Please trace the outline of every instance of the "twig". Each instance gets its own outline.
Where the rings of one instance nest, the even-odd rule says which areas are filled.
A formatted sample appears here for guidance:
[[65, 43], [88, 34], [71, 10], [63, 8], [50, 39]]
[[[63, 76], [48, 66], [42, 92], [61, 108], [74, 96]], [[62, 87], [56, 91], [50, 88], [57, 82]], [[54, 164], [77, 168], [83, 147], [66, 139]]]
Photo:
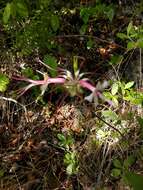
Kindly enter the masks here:
[[[106, 43], [111, 43], [112, 41], [111, 42], [107, 40], [94, 36], [90, 35], [86, 35], [82, 34], [84, 35], [80, 34], [72, 34], [74, 35], [70, 34], [72, 35], [60, 35], [53, 37], [56, 38], [74, 38], [78, 37], [89, 38], [89, 37], [100, 41]], [[117, 45], [114, 41], [114, 44], [123, 49], [127, 49], [126, 48], [118, 44]]]
[[[102, 174], [104, 165], [105, 164], [107, 160], [106, 159], [108, 155], [108, 153], [110, 149], [108, 145], [107, 140], [104, 144], [103, 151], [103, 158], [101, 162], [100, 169], [97, 180], [97, 186], [99, 186], [101, 181]], [[106, 149], [107, 146], [107, 151]], [[106, 151], [105, 152], [105, 150], [106, 150]]]
[[95, 117], [96, 117], [107, 125], [111, 128], [116, 131], [123, 137], [125, 136], [119, 131], [119, 130], [109, 123], [107, 122], [95, 113], [94, 112]]
[[27, 121], [28, 123], [27, 112], [26, 107], [20, 103], [18, 102], [14, 99], [1, 96], [0, 95], [0, 99], [3, 100], [12, 102], [19, 105], [24, 109], [25, 115]]
[[14, 172], [16, 179], [17, 182], [19, 187], [19, 190], [22, 190], [22, 188], [19, 180], [15, 171]]
[[41, 59], [37, 58], [36, 61], [40, 63], [46, 67], [50, 70], [54, 71], [58, 71], [55, 69], [54, 69], [40, 60]]

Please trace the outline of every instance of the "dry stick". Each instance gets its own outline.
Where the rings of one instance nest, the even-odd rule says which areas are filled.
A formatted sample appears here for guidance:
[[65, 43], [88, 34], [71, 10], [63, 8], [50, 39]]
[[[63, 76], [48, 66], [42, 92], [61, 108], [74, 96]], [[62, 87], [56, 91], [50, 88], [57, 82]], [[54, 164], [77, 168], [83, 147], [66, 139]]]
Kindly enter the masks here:
[[[3, 100], [12, 102], [19, 105], [23, 108], [26, 115], [27, 115], [27, 111], [25, 106], [18, 102], [14, 99], [1, 96], [0, 95], [0, 99]], [[27, 122], [28, 120], [28, 118], [26, 117]]]
[[54, 69], [40, 60], [41, 59], [37, 59], [37, 63], [38, 62], [45, 66], [46, 67], [50, 70], [56, 71], [58, 71]]
[[[66, 38], [79, 37], [84, 37], [88, 38], [88, 37], [101, 41], [105, 43], [111, 43], [107, 40], [105, 40], [101, 38], [94, 36], [89, 35], [85, 35], [75, 34], [76, 35], [72, 34], [74, 35], [70, 34], [72, 35], [60, 35], [53, 37], [56, 38]], [[126, 48], [118, 44], [114, 43], [114, 44], [123, 49], [127, 49]]]
[[19, 187], [19, 190], [22, 190], [22, 188], [19, 180], [15, 171], [14, 172], [16, 179], [17, 182]]
[[[65, 71], [66, 70], [58, 67], [57, 69], [54, 69], [48, 65], [43, 62], [42, 62], [38, 57], [37, 62], [40, 63], [46, 67], [50, 70], [58, 72], [57, 71], [57, 70], [61, 71]], [[45, 74], [40, 71], [36, 70], [37, 72], [43, 75]]]
[[[105, 142], [103, 152], [103, 158], [101, 162], [100, 169], [97, 180], [97, 187], [100, 183], [100, 182], [102, 175], [103, 167], [106, 161], [106, 159], [108, 155], [108, 153], [110, 149], [107, 143], [108, 142]], [[106, 153], [105, 151], [107, 145], [108, 146], [107, 149]]]
[[107, 125], [111, 128], [116, 131], [124, 138], [124, 135], [116, 128], [107, 122], [99, 116], [98, 115], [94, 113], [95, 117], [96, 117]]
[[[126, 63], [125, 66], [124, 70], [122, 71], [121, 76], [122, 76], [124, 71], [125, 71], [132, 56], [135, 50], [135, 48], [134, 48], [129, 56], [126, 56], [124, 62], [123, 60], [122, 64], [125, 63]], [[117, 70], [118, 73], [121, 66], [121, 64], [120, 62]], [[130, 51], [128, 50], [122, 55], [124, 56]], [[127, 63], [125, 62], [128, 61]]]

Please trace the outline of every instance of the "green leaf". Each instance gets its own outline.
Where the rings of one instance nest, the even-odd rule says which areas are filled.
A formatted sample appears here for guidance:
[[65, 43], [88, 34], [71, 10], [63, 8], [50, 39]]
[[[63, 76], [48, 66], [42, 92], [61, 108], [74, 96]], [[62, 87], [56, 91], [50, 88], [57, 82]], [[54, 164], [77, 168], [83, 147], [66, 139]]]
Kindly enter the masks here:
[[4, 10], [3, 16], [3, 20], [4, 24], [8, 24], [7, 23], [10, 17], [11, 13], [11, 3], [7, 3], [7, 4]]
[[107, 16], [110, 21], [110, 23], [113, 19], [115, 13], [113, 8], [111, 7], [109, 7], [108, 11], [105, 11], [106, 16]]
[[118, 83], [114, 83], [112, 86], [111, 91], [112, 95], [113, 95], [117, 94], [119, 87]]
[[118, 103], [118, 98], [116, 97], [112, 97], [112, 100], [116, 107], [117, 105], [118, 107], [119, 101]]
[[128, 36], [126, 34], [122, 33], [117, 33], [117, 37], [121, 39], [128, 39]]
[[133, 190], [142, 190], [143, 188], [143, 176], [132, 172], [126, 172], [125, 175], [126, 178], [129, 183], [133, 188]]
[[121, 164], [120, 160], [116, 159], [113, 160], [113, 164], [116, 168], [120, 168], [121, 170], [122, 166], [122, 162]]
[[106, 97], [111, 99], [113, 96], [111, 93], [106, 91], [107, 92], [103, 92], [103, 95]]
[[74, 163], [75, 165], [76, 161], [76, 153], [75, 152], [71, 152], [71, 159], [72, 163]]
[[22, 2], [17, 2], [16, 5], [16, 10], [18, 14], [22, 17], [27, 17], [28, 15], [28, 10], [26, 4]]
[[127, 43], [127, 49], [130, 49], [128, 50], [133, 49], [137, 47], [137, 43], [133, 41], [131, 41]]
[[90, 9], [88, 8], [82, 8], [80, 11], [80, 15], [85, 25], [87, 24], [91, 13], [90, 14]]
[[62, 134], [58, 134], [57, 136], [59, 140], [63, 142], [67, 140], [66, 139], [64, 135]]
[[135, 159], [135, 157], [131, 155], [132, 156], [128, 156], [128, 158], [124, 160], [123, 166], [124, 166], [127, 170], [129, 166], [130, 167], [133, 163], [134, 165]]
[[124, 88], [121, 88], [122, 95], [125, 95], [126, 92]]
[[71, 156], [71, 152], [69, 152], [65, 154], [64, 162], [65, 164], [69, 164], [72, 163]]
[[111, 56], [111, 59], [109, 63], [112, 65], [116, 65], [120, 63], [123, 59], [123, 56], [121, 55], [115, 55]]
[[143, 39], [139, 39], [137, 42], [137, 46], [140, 48], [143, 48]]
[[129, 36], [130, 33], [133, 27], [133, 22], [131, 21], [128, 26], [127, 29], [127, 35]]
[[68, 175], [72, 175], [73, 173], [74, 165], [72, 163], [68, 165], [66, 169], [66, 171]]
[[11, 16], [14, 17], [16, 16], [16, 5], [14, 1], [12, 2], [11, 3]]
[[44, 58], [44, 60], [43, 60], [45, 64], [46, 64], [53, 69], [49, 70], [50, 73], [52, 77], [55, 77], [57, 74], [57, 66], [58, 66], [56, 58], [50, 55], [45, 55]]
[[80, 29], [80, 33], [81, 35], [85, 34], [88, 26], [89, 25], [83, 24]]
[[134, 38], [135, 39], [139, 38], [138, 35], [138, 31], [135, 30], [134, 27], [133, 27], [130, 33], [131, 33], [129, 37], [132, 39]]
[[7, 76], [3, 74], [0, 74], [0, 91], [2, 92], [6, 91], [7, 87], [8, 83], [9, 85], [9, 80]]
[[121, 170], [116, 168], [115, 168], [111, 170], [111, 176], [116, 177], [120, 177], [121, 173]]
[[124, 100], [132, 102], [134, 101], [134, 98], [130, 95], [126, 96], [124, 96], [123, 99]]
[[59, 28], [60, 22], [59, 21], [59, 17], [56, 15], [52, 15], [51, 18], [51, 26], [54, 32], [56, 32]]
[[126, 83], [124, 89], [129, 89], [134, 85], [134, 81], [130, 81], [132, 82], [128, 82], [127, 85]]
[[72, 136], [68, 136], [68, 138], [66, 140], [67, 145], [69, 146], [73, 144], [74, 142], [74, 140]]
[[118, 115], [114, 112], [111, 110], [106, 110], [102, 111], [102, 116], [103, 116], [107, 119], [114, 120], [112, 121], [117, 120], [118, 120]]

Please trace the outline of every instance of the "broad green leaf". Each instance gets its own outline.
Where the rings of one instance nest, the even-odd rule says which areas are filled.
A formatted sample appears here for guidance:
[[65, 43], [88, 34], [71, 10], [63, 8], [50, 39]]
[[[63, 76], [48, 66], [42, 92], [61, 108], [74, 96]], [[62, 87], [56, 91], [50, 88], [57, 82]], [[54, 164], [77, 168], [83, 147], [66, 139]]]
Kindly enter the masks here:
[[115, 168], [111, 170], [111, 176], [116, 177], [120, 177], [121, 173], [121, 170], [116, 168]]
[[85, 25], [87, 24], [90, 16], [90, 10], [87, 8], [82, 8], [80, 12], [80, 15]]
[[129, 183], [133, 188], [133, 190], [142, 190], [143, 188], [143, 176], [132, 172], [126, 172], [125, 175], [126, 178]]
[[128, 156], [128, 158], [124, 160], [123, 166], [124, 166], [127, 170], [129, 166], [130, 167], [133, 163], [134, 165], [135, 159], [135, 157], [131, 155], [132, 156]]
[[69, 146], [73, 144], [74, 142], [74, 138], [73, 140], [72, 136], [68, 136], [68, 138], [66, 140], [67, 145], [69, 145]]
[[126, 96], [124, 96], [123, 99], [127, 101], [133, 102], [134, 98], [130, 95]]
[[16, 5], [16, 10], [18, 14], [22, 17], [27, 17], [28, 15], [28, 10], [26, 4], [25, 4], [22, 2], [17, 2]]
[[113, 19], [115, 13], [113, 8], [111, 7], [109, 7], [108, 11], [105, 12], [106, 15], [110, 21], [110, 23]]
[[66, 139], [64, 135], [62, 134], [58, 134], [57, 136], [59, 140], [63, 142], [67, 140]]
[[103, 111], [102, 112], [102, 116], [104, 116], [105, 118], [115, 121], [113, 120], [118, 120], [118, 115], [116, 113], [111, 110], [105, 110]]
[[3, 16], [3, 20], [4, 24], [8, 24], [7, 23], [10, 17], [11, 13], [11, 3], [7, 3], [7, 4], [4, 10]]
[[132, 82], [128, 82], [127, 85], [126, 83], [124, 89], [129, 89], [134, 85], [134, 81], [130, 81]]
[[60, 22], [59, 21], [59, 17], [56, 15], [52, 15], [51, 18], [51, 26], [54, 32], [56, 32], [59, 28]]
[[83, 24], [80, 29], [80, 33], [81, 35], [85, 34], [88, 26], [89, 25]]
[[122, 95], [125, 95], [126, 92], [124, 88], [121, 88]]
[[128, 39], [128, 36], [126, 34], [122, 33], [117, 33], [117, 37], [121, 39]]
[[113, 164], [116, 168], [120, 168], [121, 170], [122, 166], [122, 162], [121, 164], [120, 160], [116, 159], [113, 160]]
[[113, 95], [117, 94], [119, 87], [118, 83], [115, 82], [112, 86], [111, 91], [112, 95]]
[[116, 65], [120, 63], [123, 59], [123, 56], [119, 55], [115, 55], [111, 56], [111, 59], [109, 63], [112, 65]]
[[143, 39], [139, 39], [137, 42], [137, 46], [140, 48], [143, 48]]
[[69, 152], [65, 154], [64, 163], [66, 164], [70, 164], [72, 162], [71, 157], [71, 152]]
[[16, 10], [17, 12], [16, 7], [16, 5], [14, 1], [12, 2], [11, 3], [11, 16], [14, 17], [16, 16]]
[[44, 60], [43, 60], [45, 64], [47, 64], [50, 68], [51, 66], [51, 70], [49, 70], [50, 73], [52, 77], [55, 77], [57, 74], [57, 66], [58, 66], [56, 58], [50, 55], [45, 55], [44, 58]]
[[75, 152], [71, 152], [71, 159], [74, 164], [76, 161], [76, 153]]
[[[130, 34], [130, 38], [132, 39], [135, 38], [137, 39], [138, 37], [138, 33], [134, 31], [134, 33], [132, 34]], [[133, 32], [133, 31], [132, 30], [132, 32]]]
[[118, 98], [116, 97], [112, 97], [112, 100], [116, 107], [117, 105], [118, 107], [119, 101], [118, 103]]
[[131, 41], [127, 43], [127, 49], [130, 49], [128, 50], [133, 49], [137, 47], [137, 43], [133, 41]]
[[111, 93], [106, 91], [107, 92], [103, 92], [103, 95], [106, 97], [111, 99], [113, 96]]
[[9, 85], [9, 80], [7, 76], [3, 74], [0, 74], [0, 92], [2, 92], [6, 91], [7, 87], [8, 83]]
[[74, 165], [72, 163], [68, 165], [66, 169], [66, 171], [68, 175], [72, 175], [73, 173]]

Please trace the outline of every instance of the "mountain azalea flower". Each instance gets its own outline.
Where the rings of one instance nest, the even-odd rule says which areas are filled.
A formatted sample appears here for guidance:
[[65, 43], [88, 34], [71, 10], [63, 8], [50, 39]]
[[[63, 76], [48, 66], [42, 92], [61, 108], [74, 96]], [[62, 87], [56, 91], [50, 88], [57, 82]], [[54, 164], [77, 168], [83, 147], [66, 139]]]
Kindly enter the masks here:
[[103, 96], [102, 91], [109, 86], [109, 85], [108, 81], [105, 81], [101, 84], [99, 81], [96, 86], [96, 87], [89, 83], [87, 80], [84, 79], [79, 81], [81, 87], [82, 86], [84, 88], [85, 88], [91, 91], [90, 95], [86, 96], [84, 99], [90, 102], [93, 102], [94, 101], [96, 107], [98, 104], [98, 99], [100, 99], [105, 102], [106, 102], [111, 106], [113, 106], [113, 102], [110, 100], [109, 100]]
[[19, 92], [19, 96], [23, 95], [26, 91], [35, 86], [40, 86], [41, 88], [41, 95], [43, 95], [49, 84], [63, 84], [65, 83], [65, 79], [60, 77], [55, 78], [51, 78], [46, 75], [44, 75], [44, 80], [34, 80], [24, 77], [11, 77], [16, 80], [21, 81], [29, 82], [30, 84], [25, 87], [20, 89]]
[[61, 84], [65, 86], [69, 91], [70, 92], [71, 90], [71, 95], [75, 96], [78, 91], [79, 93], [79, 88], [84, 88], [90, 91], [91, 93], [90, 95], [85, 97], [85, 101], [86, 100], [90, 102], [94, 101], [96, 105], [97, 103], [98, 105], [98, 99], [102, 99], [103, 101], [107, 101], [110, 105], [111, 103], [111, 102], [105, 99], [106, 98], [102, 95], [102, 91], [108, 86], [108, 82], [106, 81], [102, 83], [104, 84], [98, 83], [96, 86], [96, 87], [90, 83], [88, 78], [82, 78], [84, 75], [84, 73], [80, 73], [79, 70], [76, 72], [74, 76], [73, 76], [71, 72], [67, 70], [63, 70], [65, 71], [58, 77], [52, 78], [47, 75], [48, 74], [43, 74], [44, 78], [43, 80], [34, 80], [24, 77], [14, 77], [12, 78], [19, 81], [23, 81], [31, 83], [19, 90], [19, 96], [23, 95], [26, 91], [35, 86], [40, 86], [41, 90], [41, 94], [42, 96], [45, 92], [49, 84]]

